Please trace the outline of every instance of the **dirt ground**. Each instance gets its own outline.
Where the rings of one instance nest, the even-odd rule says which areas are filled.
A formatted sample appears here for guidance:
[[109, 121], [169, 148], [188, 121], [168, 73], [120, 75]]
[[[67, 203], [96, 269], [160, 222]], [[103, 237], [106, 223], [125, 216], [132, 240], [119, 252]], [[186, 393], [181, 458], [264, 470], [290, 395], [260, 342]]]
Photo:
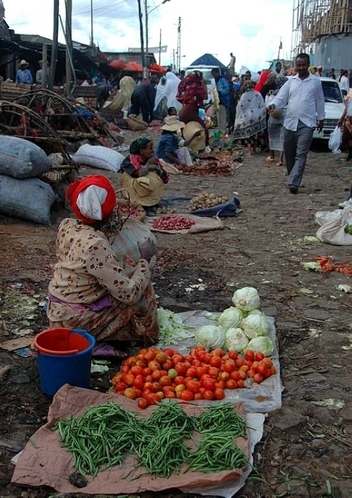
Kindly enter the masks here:
[[[157, 234], [158, 260], [154, 280], [160, 306], [176, 311], [199, 309], [218, 312], [229, 306], [234, 289], [249, 285], [257, 288], [261, 297], [263, 311], [275, 318], [280, 350], [280, 361], [283, 387], [282, 409], [267, 414], [262, 441], [255, 448], [255, 469], [237, 497], [247, 498], [296, 497], [352, 497], [352, 350], [347, 348], [352, 344], [351, 294], [338, 290], [340, 284], [352, 284], [352, 276], [334, 272], [322, 274], [305, 270], [300, 263], [328, 254], [337, 263], [352, 264], [351, 247], [331, 246], [304, 238], [316, 234], [315, 213], [321, 210], [334, 210], [346, 195], [351, 179], [351, 166], [343, 160], [343, 154], [333, 155], [325, 148], [314, 145], [310, 153], [303, 184], [298, 195], [291, 195], [286, 186], [285, 168], [264, 162], [267, 152], [245, 158], [232, 177], [206, 177], [173, 175], [164, 196], [193, 196], [204, 190], [211, 193], [238, 197], [242, 210], [236, 217], [224, 219], [224, 229], [195, 235]], [[54, 208], [52, 212], [53, 224], [47, 227], [0, 216], [0, 326], [1, 342], [27, 333], [36, 333], [48, 327], [44, 306], [47, 287], [55, 260], [55, 237], [59, 221], [69, 213], [62, 208]], [[32, 434], [44, 423], [51, 400], [41, 392], [35, 357], [24, 357], [0, 349], [0, 367], [3, 375], [0, 384], [0, 496], [32, 498], [62, 496], [47, 488], [35, 489], [18, 488], [10, 484], [13, 468], [10, 459], [21, 449]], [[120, 364], [114, 363], [107, 374], [92, 374], [92, 387], [106, 393], [113, 372], [118, 370]], [[205, 289], [187, 293], [184, 288], [201, 280]], [[153, 496], [165, 497], [187, 496], [175, 490]], [[117, 174], [107, 173], [117, 186], [119, 178]], [[93, 171], [87, 168], [80, 171], [85, 176]], [[136, 136], [126, 133], [126, 143]]]

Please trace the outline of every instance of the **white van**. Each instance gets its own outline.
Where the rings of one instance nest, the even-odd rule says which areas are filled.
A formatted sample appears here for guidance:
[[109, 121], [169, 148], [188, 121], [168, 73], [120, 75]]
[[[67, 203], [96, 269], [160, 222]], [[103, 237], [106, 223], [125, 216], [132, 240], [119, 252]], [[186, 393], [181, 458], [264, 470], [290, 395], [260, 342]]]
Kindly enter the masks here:
[[343, 112], [345, 107], [343, 99], [343, 94], [337, 81], [333, 79], [325, 77], [321, 77], [320, 80], [321, 80], [324, 94], [325, 104], [325, 117], [323, 130], [319, 133], [316, 129], [314, 132], [313, 139], [324, 140], [328, 140]]

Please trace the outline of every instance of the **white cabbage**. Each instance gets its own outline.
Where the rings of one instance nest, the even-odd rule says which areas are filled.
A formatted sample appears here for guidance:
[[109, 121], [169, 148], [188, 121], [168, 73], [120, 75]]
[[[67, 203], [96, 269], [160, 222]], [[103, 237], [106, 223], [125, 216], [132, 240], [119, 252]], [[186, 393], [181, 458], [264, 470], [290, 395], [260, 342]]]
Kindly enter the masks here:
[[260, 305], [260, 298], [257, 290], [253, 287], [245, 287], [235, 291], [233, 295], [232, 300], [235, 306], [243, 311], [247, 312], [254, 309], [258, 309]]
[[208, 350], [212, 350], [216, 348], [222, 348], [224, 344], [225, 340], [225, 331], [219, 327], [215, 325], [205, 325], [199, 328], [198, 328], [195, 334], [195, 339], [196, 345], [200, 345], [204, 346]]
[[219, 315], [218, 322], [219, 326], [223, 328], [225, 331], [233, 327], [238, 327], [244, 317], [243, 312], [239, 309], [235, 307], [230, 307], [226, 309], [225, 309], [220, 316]]
[[246, 350], [251, 350], [255, 352], [262, 352], [266, 357], [271, 355], [274, 349], [274, 345], [272, 341], [269, 337], [265, 336], [259, 336], [250, 340], [247, 347], [246, 346]]
[[226, 331], [225, 340], [225, 346], [227, 350], [234, 350], [238, 352], [241, 352], [248, 346], [249, 340], [241, 328], [231, 328]]
[[243, 319], [240, 325], [246, 335], [249, 339], [253, 339], [254, 337], [267, 335], [270, 330], [270, 325], [268, 320], [265, 314], [258, 311], [259, 312], [253, 313], [249, 313], [247, 317]]

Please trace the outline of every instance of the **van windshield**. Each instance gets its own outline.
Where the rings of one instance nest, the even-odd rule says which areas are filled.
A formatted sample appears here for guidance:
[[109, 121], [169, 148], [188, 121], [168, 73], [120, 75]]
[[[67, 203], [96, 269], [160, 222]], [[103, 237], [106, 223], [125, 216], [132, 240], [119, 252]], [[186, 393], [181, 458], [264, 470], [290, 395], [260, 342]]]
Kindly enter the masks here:
[[200, 68], [188, 68], [185, 70], [185, 74], [187, 75], [192, 72], [196, 70], [200, 71], [203, 75], [204, 80], [205, 80], [207, 85], [211, 85], [211, 81], [213, 77], [211, 74], [211, 72], [212, 68], [204, 68], [198, 67]]
[[331, 82], [329, 81], [322, 81], [322, 84], [325, 102], [336, 103], [343, 103], [343, 99], [341, 91], [339, 87], [338, 83], [332, 80]]

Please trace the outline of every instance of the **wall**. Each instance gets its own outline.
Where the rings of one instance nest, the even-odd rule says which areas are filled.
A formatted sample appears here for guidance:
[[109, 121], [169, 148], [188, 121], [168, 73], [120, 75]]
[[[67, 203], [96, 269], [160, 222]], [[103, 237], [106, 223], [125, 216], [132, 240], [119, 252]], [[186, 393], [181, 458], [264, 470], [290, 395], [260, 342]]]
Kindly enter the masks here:
[[316, 41], [315, 48], [315, 58], [314, 56], [315, 66], [321, 66], [325, 69], [334, 68], [336, 73], [341, 69], [345, 69], [349, 70], [352, 69], [352, 35], [337, 35], [323, 38], [320, 41]]

